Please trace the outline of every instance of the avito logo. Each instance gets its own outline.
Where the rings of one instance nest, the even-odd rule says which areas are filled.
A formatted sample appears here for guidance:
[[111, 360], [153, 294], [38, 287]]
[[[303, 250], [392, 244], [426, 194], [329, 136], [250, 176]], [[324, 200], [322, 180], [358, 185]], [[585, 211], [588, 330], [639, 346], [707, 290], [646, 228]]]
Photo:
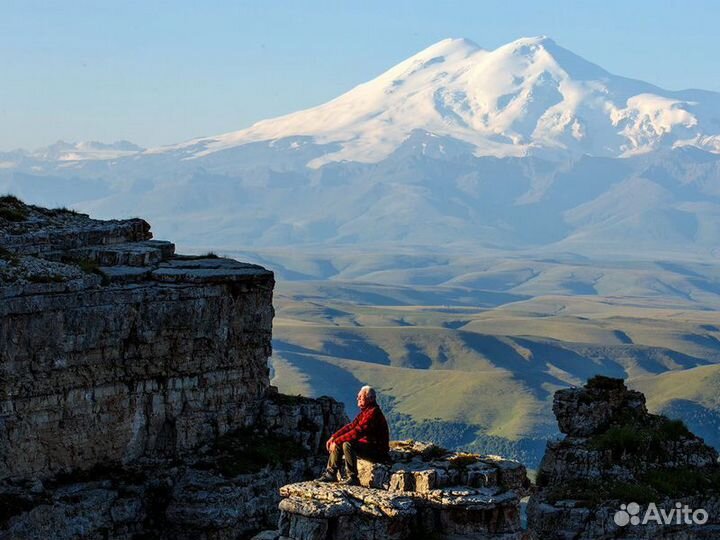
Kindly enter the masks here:
[[644, 525], [650, 523], [655, 523], [661, 525], [679, 525], [683, 524], [690, 525], [703, 525], [708, 521], [709, 515], [705, 509], [693, 509], [679, 502], [675, 503], [673, 508], [669, 509], [664, 508], [660, 508], [654, 503], [650, 503], [641, 518], [641, 508], [638, 503], [632, 502], [628, 504], [622, 504], [619, 510], [615, 513], [613, 518], [615, 523], [621, 527], [629, 525]]

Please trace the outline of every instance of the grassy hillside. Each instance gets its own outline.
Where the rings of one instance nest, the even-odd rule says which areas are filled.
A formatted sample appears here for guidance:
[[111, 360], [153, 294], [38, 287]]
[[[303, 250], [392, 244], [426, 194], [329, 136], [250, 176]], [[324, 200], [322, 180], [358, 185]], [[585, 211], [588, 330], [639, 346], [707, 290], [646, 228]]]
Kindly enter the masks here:
[[331, 394], [345, 402], [351, 415], [355, 413], [355, 395], [360, 385], [371, 384], [379, 390], [395, 437], [429, 438], [444, 445], [514, 455], [535, 466], [544, 449], [544, 439], [558, 433], [551, 409], [552, 394], [559, 388], [580, 384], [597, 373], [624, 378], [647, 394], [650, 409], [681, 418], [712, 444], [720, 447], [720, 408], [718, 386], [720, 370], [720, 270], [713, 260], [613, 259], [592, 260], [572, 254], [543, 254], [406, 248], [387, 254], [378, 250], [344, 251], [337, 248], [316, 254], [309, 250], [238, 255], [265, 264], [277, 272], [274, 331], [273, 380], [285, 393], [311, 395]]

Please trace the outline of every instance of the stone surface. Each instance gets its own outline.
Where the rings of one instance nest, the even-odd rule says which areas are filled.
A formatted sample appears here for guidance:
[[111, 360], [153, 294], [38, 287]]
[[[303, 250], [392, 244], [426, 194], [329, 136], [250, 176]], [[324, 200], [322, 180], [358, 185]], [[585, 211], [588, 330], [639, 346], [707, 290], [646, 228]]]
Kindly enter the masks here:
[[[0, 478], [31, 476], [41, 477], [107, 462], [128, 462], [143, 456], [177, 456], [230, 430], [249, 424], [269, 385], [266, 362], [270, 353], [273, 274], [260, 267], [220, 258], [175, 258], [172, 243], [151, 241], [148, 223], [141, 220], [103, 222], [70, 213], [49, 216], [28, 206], [26, 223], [3, 224], [0, 246], [5, 254], [0, 271], [0, 340], [3, 344], [0, 362]], [[134, 280], [123, 279], [122, 272], [101, 274], [98, 264], [132, 268]], [[165, 271], [179, 272], [168, 278]]]
[[[173, 243], [153, 240], [145, 220], [98, 221], [74, 212], [30, 207], [8, 197], [0, 197], [0, 203], [12, 211], [0, 214], [0, 530], [0, 540], [47, 538], [110, 538], [235, 539], [278, 523], [279, 486], [316, 476], [325, 464], [323, 441], [348, 420], [342, 405], [329, 398], [311, 399], [280, 395], [269, 383], [267, 364], [271, 340], [273, 274], [260, 267], [210, 255], [203, 257], [175, 256]], [[253, 453], [241, 444], [248, 435], [261, 450]]]
[[[529, 527], [539, 539], [564, 539], [624, 538], [631, 539], [667, 539], [716, 538], [720, 530], [720, 469], [717, 452], [691, 433], [681, 424], [647, 412], [644, 397], [641, 393], [627, 389], [622, 380], [595, 376], [585, 387], [556, 391], [553, 407], [561, 430], [568, 435], [562, 440], [549, 442], [537, 476], [538, 491], [531, 497], [527, 510]], [[710, 516], [706, 524], [674, 524], [617, 525], [613, 518], [623, 504], [638, 502], [643, 516], [651, 501], [666, 512], [686, 504], [693, 509], [705, 509]]]
[[613, 422], [619, 414], [642, 417], [648, 415], [643, 394], [637, 391], [627, 389], [621, 379], [608, 379], [605, 385], [600, 387], [592, 386], [580, 389], [574, 388], [560, 390], [556, 392], [553, 404], [553, 411], [556, 417], [561, 432], [571, 436], [586, 436], [599, 432]]
[[[36, 208], [9, 197], [0, 197], [0, 444], [0, 540], [87, 539], [235, 540], [255, 536], [256, 540], [404, 539], [437, 532], [448, 538], [520, 538], [518, 506], [528, 482], [522, 465], [492, 456], [449, 453], [433, 445], [410, 442], [393, 443], [391, 464], [359, 463], [363, 484], [377, 488], [328, 486], [305, 481], [318, 475], [326, 463], [325, 440], [348, 420], [342, 405], [327, 397], [315, 399], [281, 395], [269, 383], [267, 364], [271, 340], [273, 274], [258, 266], [209, 255], [198, 257], [176, 255], [173, 243], [153, 240], [148, 223], [142, 220], [99, 221], [71, 211]], [[280, 523], [280, 530], [259, 532]]]
[[[283, 498], [280, 504], [281, 515], [277, 534], [295, 540], [348, 540], [374, 538], [407, 539], [429, 534], [449, 538], [455, 536], [478, 539], [489, 538], [523, 538], [525, 534], [520, 527], [519, 500], [529, 486], [524, 467], [520, 464], [495, 457], [444, 451], [435, 446], [409, 441], [392, 441], [391, 446], [391, 463], [376, 464], [359, 460], [361, 486], [353, 487], [315, 482], [296, 483], [284, 486], [279, 490]], [[472, 480], [475, 486], [467, 485]]]
[[[298, 449], [301, 457], [276, 463], [258, 464], [248, 471], [233, 472], [238, 458], [243, 468], [243, 453], [235, 450], [219, 452], [212, 443], [179, 461], [170, 462], [139, 460], [132, 464], [115, 469], [101, 469], [49, 479], [44, 483], [37, 480], [7, 480], [0, 484], [0, 540], [20, 540], [40, 538], [154, 538], [172, 540], [195, 540], [204, 538], [218, 540], [243, 538], [257, 530], [275, 526], [279, 518], [280, 486], [316, 477], [325, 467], [326, 456], [315, 452], [310, 443], [317, 434], [336, 431], [347, 420], [342, 405], [329, 398], [315, 400], [269, 393], [267, 407], [261, 406], [255, 424], [253, 444], [267, 437]], [[80, 481], [83, 476], [95, 477], [90, 481]], [[269, 418], [262, 411], [271, 410]], [[246, 437], [247, 430], [239, 433]]]

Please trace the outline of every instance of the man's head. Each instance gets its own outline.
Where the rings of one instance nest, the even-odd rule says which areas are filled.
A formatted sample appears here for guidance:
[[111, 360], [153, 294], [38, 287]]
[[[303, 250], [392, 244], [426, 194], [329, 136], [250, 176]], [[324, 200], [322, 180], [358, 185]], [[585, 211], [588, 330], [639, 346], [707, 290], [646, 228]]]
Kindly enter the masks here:
[[363, 386], [360, 390], [357, 396], [357, 401], [358, 407], [362, 409], [375, 403], [376, 401], [376, 392], [372, 387], [368, 386]]

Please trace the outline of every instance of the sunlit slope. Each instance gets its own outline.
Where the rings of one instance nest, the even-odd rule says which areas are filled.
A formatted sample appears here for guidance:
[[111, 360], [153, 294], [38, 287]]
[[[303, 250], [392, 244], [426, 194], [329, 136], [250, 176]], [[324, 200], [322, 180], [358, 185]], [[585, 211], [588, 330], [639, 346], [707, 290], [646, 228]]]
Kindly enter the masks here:
[[705, 438], [706, 442], [720, 448], [720, 365], [713, 365], [682, 371], [675, 371], [654, 376], [644, 376], [631, 379], [628, 384], [646, 394], [650, 410], [664, 413], [672, 417], [683, 419], [692, 431]]
[[[318, 282], [296, 282], [278, 287], [274, 333], [274, 382], [285, 392], [316, 395], [329, 394], [339, 397], [354, 411], [354, 394], [361, 384], [373, 384], [392, 402], [393, 410], [420, 422], [433, 419], [472, 426], [480, 433], [514, 439], [547, 435], [557, 430], [549, 407], [554, 390], [581, 383], [596, 373], [651, 382], [665, 374], [693, 373], [720, 362], [717, 345], [720, 333], [715, 312], [666, 306], [656, 299], [627, 299], [592, 296], [567, 296], [509, 297], [493, 306], [452, 305], [453, 300], [473, 293], [460, 288], [436, 287], [410, 294], [405, 286], [326, 281]], [[383, 305], [371, 305], [367, 290], [382, 291]], [[434, 305], [413, 304], [421, 297], [434, 299]], [[655, 399], [656, 391], [649, 388], [649, 399]]]
[[533, 393], [509, 373], [501, 370], [470, 371], [454, 370], [423, 370], [370, 364], [365, 362], [310, 355], [303, 357], [280, 352], [274, 359], [274, 365], [280, 369], [276, 382], [283, 391], [303, 390], [303, 385], [291, 380], [286, 384], [282, 376], [282, 371], [303, 365], [307, 379], [303, 382], [311, 386], [317, 395], [331, 393], [350, 400], [361, 384], [372, 384], [385, 397], [393, 397], [394, 412], [409, 415], [417, 422], [437, 419], [453, 422], [459, 422], [477, 427], [486, 433], [505, 437], [513, 440], [538, 431], [545, 432], [551, 427], [544, 424], [547, 420], [547, 403], [535, 397]]

